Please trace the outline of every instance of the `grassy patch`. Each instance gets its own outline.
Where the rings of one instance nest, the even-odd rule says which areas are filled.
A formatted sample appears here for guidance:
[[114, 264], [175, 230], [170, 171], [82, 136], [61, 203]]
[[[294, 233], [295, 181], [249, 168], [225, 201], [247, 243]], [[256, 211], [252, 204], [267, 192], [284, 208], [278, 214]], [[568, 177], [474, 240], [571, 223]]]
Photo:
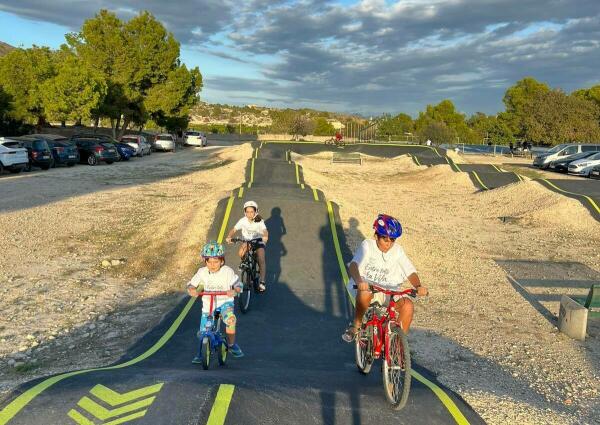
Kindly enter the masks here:
[[36, 369], [40, 366], [38, 363], [25, 363], [14, 368], [15, 371], [19, 373], [26, 373]]

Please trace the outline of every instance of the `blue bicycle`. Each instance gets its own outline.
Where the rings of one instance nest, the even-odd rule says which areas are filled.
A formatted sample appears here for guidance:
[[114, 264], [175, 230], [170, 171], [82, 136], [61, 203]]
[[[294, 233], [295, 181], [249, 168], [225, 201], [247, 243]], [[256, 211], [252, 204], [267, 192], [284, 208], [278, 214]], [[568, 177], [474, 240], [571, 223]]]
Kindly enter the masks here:
[[217, 357], [218, 362], [220, 366], [226, 365], [228, 349], [228, 345], [221, 332], [222, 319], [220, 308], [214, 309], [215, 297], [221, 295], [228, 295], [228, 292], [222, 291], [198, 292], [198, 297], [206, 296], [210, 296], [210, 302], [209, 315], [205, 324], [205, 328], [198, 331], [198, 335], [200, 342], [197, 358], [201, 360], [202, 366], [204, 370], [209, 369], [210, 363], [211, 353], [214, 353]]

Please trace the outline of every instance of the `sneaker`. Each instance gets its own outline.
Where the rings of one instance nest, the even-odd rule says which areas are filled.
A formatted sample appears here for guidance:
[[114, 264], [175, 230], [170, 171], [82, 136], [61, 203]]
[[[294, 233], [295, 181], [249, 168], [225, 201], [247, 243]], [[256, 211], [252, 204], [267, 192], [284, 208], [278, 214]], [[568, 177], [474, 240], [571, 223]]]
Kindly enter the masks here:
[[244, 355], [244, 354], [238, 344], [233, 344], [228, 347], [228, 351], [235, 357], [243, 357]]
[[193, 358], [192, 363], [195, 364], [201, 364], [202, 362], [202, 358], [197, 356]]
[[266, 289], [266, 283], [264, 282], [259, 282], [258, 287], [258, 291], [260, 292], [264, 292]]

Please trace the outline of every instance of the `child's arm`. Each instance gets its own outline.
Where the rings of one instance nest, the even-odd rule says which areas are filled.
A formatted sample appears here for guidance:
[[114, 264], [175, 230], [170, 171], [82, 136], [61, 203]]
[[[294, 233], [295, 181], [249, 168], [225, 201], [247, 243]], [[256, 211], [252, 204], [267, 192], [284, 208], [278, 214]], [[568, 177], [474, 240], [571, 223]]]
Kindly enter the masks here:
[[204, 284], [200, 282], [200, 274], [201, 273], [197, 272], [188, 283], [187, 286], [187, 290], [189, 295], [193, 297], [197, 297], [199, 292], [203, 292], [204, 288]]
[[227, 243], [231, 243], [231, 239], [236, 232], [236, 231], [235, 227], [231, 229], [227, 235], [226, 240]]

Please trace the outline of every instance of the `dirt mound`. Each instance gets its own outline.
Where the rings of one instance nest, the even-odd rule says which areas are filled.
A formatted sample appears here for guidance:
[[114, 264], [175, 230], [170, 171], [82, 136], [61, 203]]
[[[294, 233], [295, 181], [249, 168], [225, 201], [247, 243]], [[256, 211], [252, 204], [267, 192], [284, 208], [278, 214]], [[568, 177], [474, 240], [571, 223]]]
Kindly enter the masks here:
[[542, 228], [567, 230], [572, 232], [585, 233], [597, 226], [597, 223], [590, 213], [579, 201], [556, 193], [549, 190], [537, 181], [531, 180], [517, 183], [490, 191], [483, 192], [478, 195], [482, 205], [482, 209], [488, 217], [510, 217], [519, 219], [523, 224]]

